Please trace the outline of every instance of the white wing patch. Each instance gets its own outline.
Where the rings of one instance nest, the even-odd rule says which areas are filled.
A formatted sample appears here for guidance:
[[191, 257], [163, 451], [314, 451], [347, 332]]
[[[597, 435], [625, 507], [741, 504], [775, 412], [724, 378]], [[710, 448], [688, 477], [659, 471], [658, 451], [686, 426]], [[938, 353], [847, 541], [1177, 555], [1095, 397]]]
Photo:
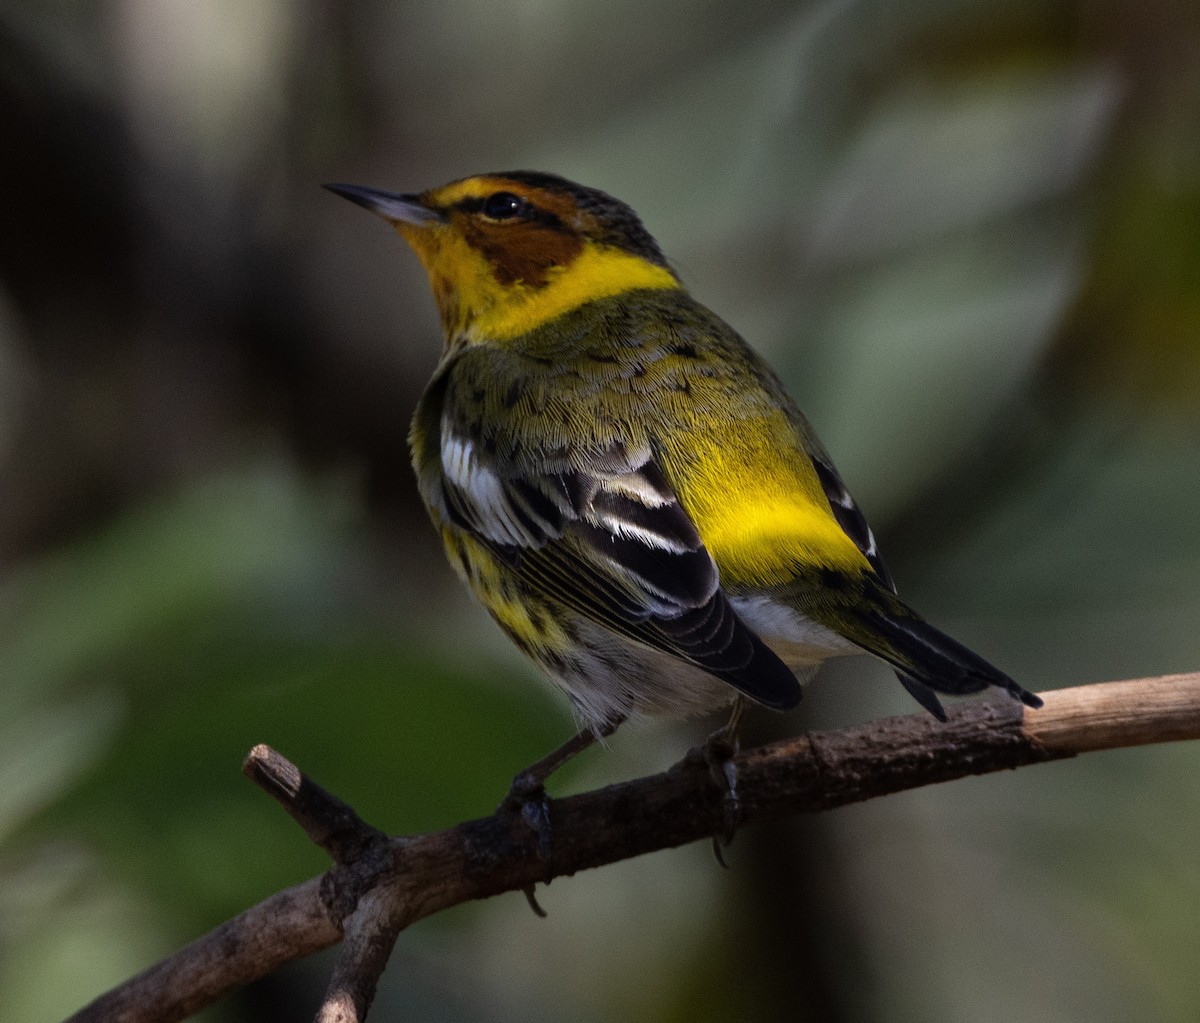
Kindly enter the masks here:
[[645, 476], [639, 473], [650, 460], [651, 455], [648, 449], [643, 453], [639, 453], [641, 459], [635, 464], [631, 464], [627, 473], [605, 480], [604, 487], [608, 491], [634, 500], [649, 508], [659, 508], [676, 502], [674, 495], [669, 493], [665, 494], [655, 488]]
[[583, 516], [584, 520], [606, 530], [618, 538], [635, 540], [650, 548], [683, 555], [699, 548], [699, 538], [679, 506], [677, 499], [653, 465], [651, 449], [647, 446], [630, 454], [622, 450], [620, 458], [610, 455], [607, 460], [613, 464], [594, 474], [595, 487]]
[[681, 555], [691, 550], [691, 544], [662, 528], [656, 528], [655, 517], [643, 515], [643, 521], [635, 521], [633, 517], [640, 511], [661, 509], [677, 502], [662, 500], [651, 492], [631, 489], [622, 484], [631, 477], [624, 477], [614, 481], [605, 481], [600, 484], [598, 495], [609, 495], [626, 499], [618, 502], [605, 500], [604, 496], [594, 501], [589, 514], [585, 515], [585, 520], [605, 529], [619, 538], [636, 540], [648, 547]]
[[595, 520], [597, 524], [607, 529], [619, 538], [636, 540], [649, 547], [675, 554], [687, 553], [689, 549], [686, 545], [668, 536], [624, 522], [611, 516], [596, 516]]
[[451, 498], [460, 514], [467, 518], [478, 533], [497, 544], [531, 547], [538, 546], [541, 541], [522, 520], [513, 507], [503, 483], [497, 474], [480, 461], [470, 440], [457, 436], [444, 427], [442, 435], [441, 459], [445, 482], [453, 492]]
[[[538, 477], [506, 476], [489, 465], [476, 444], [443, 421], [440, 455], [442, 469], [441, 494], [448, 515], [496, 546], [539, 550], [570, 533], [583, 578], [587, 575], [589, 559], [621, 590], [631, 587], [641, 605], [641, 615], [675, 620], [710, 602], [720, 586], [718, 573], [696, 530], [654, 462], [648, 446], [630, 455], [620, 444], [594, 454], [586, 471], [567, 470]], [[638, 617], [628, 606], [625, 613]]]

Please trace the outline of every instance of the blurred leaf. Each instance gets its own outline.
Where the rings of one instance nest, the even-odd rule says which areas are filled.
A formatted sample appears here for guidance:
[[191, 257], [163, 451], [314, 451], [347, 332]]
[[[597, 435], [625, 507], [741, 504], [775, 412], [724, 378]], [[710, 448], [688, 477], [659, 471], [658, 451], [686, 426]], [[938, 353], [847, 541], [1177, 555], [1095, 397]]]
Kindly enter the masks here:
[[1050, 66], [1036, 70], [1023, 66], [1007, 69], [989, 65], [952, 79], [935, 80], [915, 78], [888, 92], [861, 120], [839, 166], [832, 171], [816, 204], [817, 214], [807, 241], [809, 257], [822, 263], [876, 257], [889, 251], [910, 249], [933, 238], [975, 227], [1069, 192], [1093, 169], [1097, 154], [1111, 129], [1121, 81], [1112, 68], [1100, 64], [1072, 69]]
[[11, 718], [0, 727], [0, 844], [30, 817], [61, 796], [89, 768], [102, 756], [118, 727], [121, 715], [118, 701], [96, 694], [70, 704], [52, 704]]

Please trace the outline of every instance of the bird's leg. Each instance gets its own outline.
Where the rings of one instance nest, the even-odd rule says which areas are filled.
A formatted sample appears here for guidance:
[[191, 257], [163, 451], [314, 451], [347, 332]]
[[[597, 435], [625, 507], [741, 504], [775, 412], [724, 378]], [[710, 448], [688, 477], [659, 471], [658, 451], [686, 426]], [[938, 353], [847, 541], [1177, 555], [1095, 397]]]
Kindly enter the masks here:
[[517, 809], [530, 797], [542, 790], [549, 777], [577, 755], [597, 742], [612, 735], [621, 724], [621, 719], [601, 726], [599, 730], [583, 729], [547, 755], [521, 771], [515, 776], [503, 805], [510, 809]]
[[549, 869], [552, 854], [553, 838], [550, 820], [550, 801], [545, 789], [545, 782], [560, 768], [579, 753], [614, 733], [622, 719], [601, 726], [598, 730], [583, 729], [545, 756], [518, 773], [499, 809], [511, 812], [519, 812], [522, 818], [538, 835], [539, 853]]
[[740, 820], [741, 808], [737, 785], [737, 767], [734, 759], [739, 751], [739, 741], [738, 732], [745, 705], [744, 699], [739, 695], [734, 701], [729, 718], [726, 724], [711, 734], [699, 751], [714, 780], [723, 793], [722, 813], [724, 826], [721, 833], [713, 837], [713, 849], [716, 859], [723, 866], [727, 866], [721, 850], [731, 844]]

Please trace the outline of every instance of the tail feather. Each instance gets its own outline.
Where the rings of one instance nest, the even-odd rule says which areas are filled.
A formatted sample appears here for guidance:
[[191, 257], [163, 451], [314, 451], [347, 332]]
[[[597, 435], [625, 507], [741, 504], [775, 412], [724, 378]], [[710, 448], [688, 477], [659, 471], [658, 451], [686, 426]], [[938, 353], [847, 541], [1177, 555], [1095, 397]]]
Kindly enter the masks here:
[[1016, 700], [1032, 708], [1042, 707], [1042, 700], [965, 646], [911, 613], [898, 615], [880, 611], [863, 613], [862, 620], [872, 635], [883, 641], [871, 651], [892, 663], [906, 689], [928, 710], [936, 716], [944, 719], [944, 712], [932, 691], [954, 695], [963, 695], [981, 691], [991, 686], [1003, 689]]
[[936, 718], [943, 723], [948, 720], [946, 712], [942, 704], [932, 689], [912, 676], [897, 668], [896, 674], [903, 687], [926, 710]]

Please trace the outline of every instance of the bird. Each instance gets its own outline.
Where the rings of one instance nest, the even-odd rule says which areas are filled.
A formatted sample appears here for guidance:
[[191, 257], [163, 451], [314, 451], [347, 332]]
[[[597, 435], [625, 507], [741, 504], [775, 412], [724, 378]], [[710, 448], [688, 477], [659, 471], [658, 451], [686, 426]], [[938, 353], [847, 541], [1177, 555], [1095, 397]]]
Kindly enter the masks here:
[[507, 635], [567, 695], [580, 726], [578, 734], [514, 780], [514, 791], [533, 792], [563, 761], [633, 716], [693, 716], [733, 706], [728, 738], [746, 700], [781, 712], [794, 708], [815, 668], [831, 657], [867, 653], [891, 665], [905, 689], [935, 718], [947, 720], [938, 693], [963, 696], [995, 687], [1031, 709], [1043, 701], [977, 654], [930, 624], [900, 598], [868, 523], [813, 429], [768, 363], [729, 325], [693, 297], [633, 208], [607, 193], [543, 171], [476, 174], [420, 193], [397, 193], [345, 183], [324, 186], [388, 221], [415, 252], [429, 278], [445, 337], [441, 358], [415, 410], [408, 439], [418, 488], [452, 566]]

